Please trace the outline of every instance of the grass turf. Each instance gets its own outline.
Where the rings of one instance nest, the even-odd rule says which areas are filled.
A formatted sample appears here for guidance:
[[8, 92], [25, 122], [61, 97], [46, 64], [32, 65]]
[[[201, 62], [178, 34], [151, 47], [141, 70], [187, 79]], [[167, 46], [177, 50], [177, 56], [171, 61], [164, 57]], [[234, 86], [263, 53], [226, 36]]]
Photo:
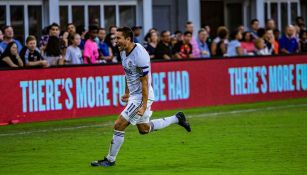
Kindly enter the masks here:
[[[0, 174], [7, 175], [50, 175], [57, 174], [61, 175], [126, 174], [142, 174], [155, 175], [162, 174], [175, 175], [211, 174], [289, 174], [298, 175], [307, 174], [307, 99], [290, 100], [259, 103], [188, 109], [184, 111], [189, 118], [192, 128], [192, 133], [186, 133], [180, 126], [171, 126], [163, 130], [144, 136], [138, 134], [136, 127], [128, 127], [125, 136], [125, 141], [118, 156], [116, 166], [107, 168], [99, 167], [90, 167], [89, 163], [93, 160], [100, 159], [107, 153], [112, 134], [112, 125], [117, 116], [101, 117], [23, 124], [0, 127]], [[154, 118], [172, 115], [175, 111], [154, 112]]]

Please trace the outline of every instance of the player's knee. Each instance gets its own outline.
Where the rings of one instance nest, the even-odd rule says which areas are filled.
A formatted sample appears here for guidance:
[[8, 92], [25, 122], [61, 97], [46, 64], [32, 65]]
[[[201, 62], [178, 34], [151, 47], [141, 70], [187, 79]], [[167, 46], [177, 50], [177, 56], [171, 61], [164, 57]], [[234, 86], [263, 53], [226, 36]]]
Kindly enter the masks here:
[[115, 129], [113, 130], [119, 130], [120, 128], [120, 124], [116, 123], [115, 123], [113, 128]]
[[142, 135], [145, 135], [149, 133], [149, 130], [147, 129], [139, 129], [139, 133]]
[[116, 121], [114, 125], [114, 130], [122, 131], [126, 128], [124, 128], [124, 124], [119, 121]]

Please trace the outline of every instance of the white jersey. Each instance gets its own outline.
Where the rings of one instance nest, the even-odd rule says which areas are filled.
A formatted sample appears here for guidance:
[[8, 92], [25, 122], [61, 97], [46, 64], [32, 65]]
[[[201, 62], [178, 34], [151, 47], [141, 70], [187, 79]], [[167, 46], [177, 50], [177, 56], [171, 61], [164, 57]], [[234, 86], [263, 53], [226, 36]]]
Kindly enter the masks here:
[[129, 100], [142, 100], [142, 85], [140, 79], [140, 77], [148, 75], [148, 99], [154, 101], [154, 95], [152, 85], [151, 70], [150, 61], [150, 57], [148, 53], [143, 46], [137, 43], [136, 42], [135, 46], [130, 53], [126, 54], [125, 50], [120, 53], [122, 60], [122, 65], [124, 69], [128, 87], [130, 94]]

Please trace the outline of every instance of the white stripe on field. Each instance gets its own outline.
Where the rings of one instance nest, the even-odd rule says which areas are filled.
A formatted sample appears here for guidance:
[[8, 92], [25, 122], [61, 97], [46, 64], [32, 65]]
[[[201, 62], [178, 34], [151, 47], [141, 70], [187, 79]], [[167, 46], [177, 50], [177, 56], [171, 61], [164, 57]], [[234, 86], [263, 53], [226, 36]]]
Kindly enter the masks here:
[[[215, 116], [224, 115], [235, 114], [246, 113], [257, 112], [274, 110], [281, 109], [285, 109], [301, 107], [307, 107], [307, 104], [296, 104], [294, 105], [272, 106], [270, 107], [258, 108], [242, 110], [235, 110], [223, 112], [204, 113], [196, 115], [190, 115], [186, 118], [197, 118]], [[113, 122], [109, 122], [107, 123], [101, 124], [87, 125], [71, 127], [66, 127], [60, 128], [39, 130], [33, 131], [26, 131], [22, 132], [8, 133], [0, 134], [0, 137], [5, 136], [27, 135], [29, 134], [38, 133], [52, 132], [55, 131], [55, 132], [60, 131], [74, 130], [86, 128], [101, 127], [113, 126]]]
[[25, 135], [35, 133], [42, 133], [56, 131], [65, 131], [81, 129], [86, 128], [101, 127], [112, 126], [112, 123], [114, 122], [107, 122], [109, 123], [100, 124], [88, 125], [78, 126], [70, 127], [56, 128], [52, 129], [54, 128], [41, 130], [29, 131], [20, 132], [10, 133], [0, 134], [0, 138], [2, 136], [10, 136], [21, 135]]
[[253, 112], [267, 111], [281, 109], [285, 109], [301, 107], [307, 107], [307, 104], [296, 104], [294, 105], [275, 106], [261, 108], [258, 108], [242, 110], [235, 110], [223, 112], [205, 113], [195, 115], [191, 115], [186, 118], [192, 118], [205, 117], [214, 116], [230, 114], [250, 113]]

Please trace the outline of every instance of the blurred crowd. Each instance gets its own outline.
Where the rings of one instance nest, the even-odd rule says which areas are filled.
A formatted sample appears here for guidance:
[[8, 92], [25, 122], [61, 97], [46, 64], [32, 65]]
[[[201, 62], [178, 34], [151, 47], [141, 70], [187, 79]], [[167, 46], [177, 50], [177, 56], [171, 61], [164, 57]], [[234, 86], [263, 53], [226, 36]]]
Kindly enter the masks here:
[[[143, 39], [139, 38], [142, 32], [142, 26], [134, 26], [131, 28], [134, 34], [134, 42], [142, 44], [149, 54], [152, 60], [168, 60], [198, 58], [216, 58], [227, 57], [250, 56], [273, 55], [288, 54], [307, 53], [307, 30], [302, 17], [297, 17], [295, 24], [289, 25], [282, 31], [276, 28], [276, 22], [272, 19], [267, 20], [264, 27], [259, 25], [259, 20], [253, 19], [248, 30], [242, 25], [231, 31], [225, 26], [219, 26], [214, 37], [209, 26], [205, 26], [194, 33], [194, 27], [192, 22], [186, 22], [185, 27], [185, 31], [176, 31], [173, 33], [167, 30], [163, 31], [159, 31], [153, 28], [148, 31]], [[4, 26], [0, 32], [0, 68], [15, 67], [46, 67], [59, 65], [76, 64], [104, 64], [117, 63], [121, 62], [120, 54], [116, 44], [115, 34], [118, 27], [112, 26], [107, 29], [92, 25], [89, 26], [87, 32], [82, 25], [77, 27], [72, 23], [68, 24], [65, 31], [60, 31], [60, 26], [54, 23], [43, 29], [43, 35], [40, 39], [32, 35], [26, 37], [25, 46], [19, 41], [14, 38], [14, 29], [10, 26]]]

